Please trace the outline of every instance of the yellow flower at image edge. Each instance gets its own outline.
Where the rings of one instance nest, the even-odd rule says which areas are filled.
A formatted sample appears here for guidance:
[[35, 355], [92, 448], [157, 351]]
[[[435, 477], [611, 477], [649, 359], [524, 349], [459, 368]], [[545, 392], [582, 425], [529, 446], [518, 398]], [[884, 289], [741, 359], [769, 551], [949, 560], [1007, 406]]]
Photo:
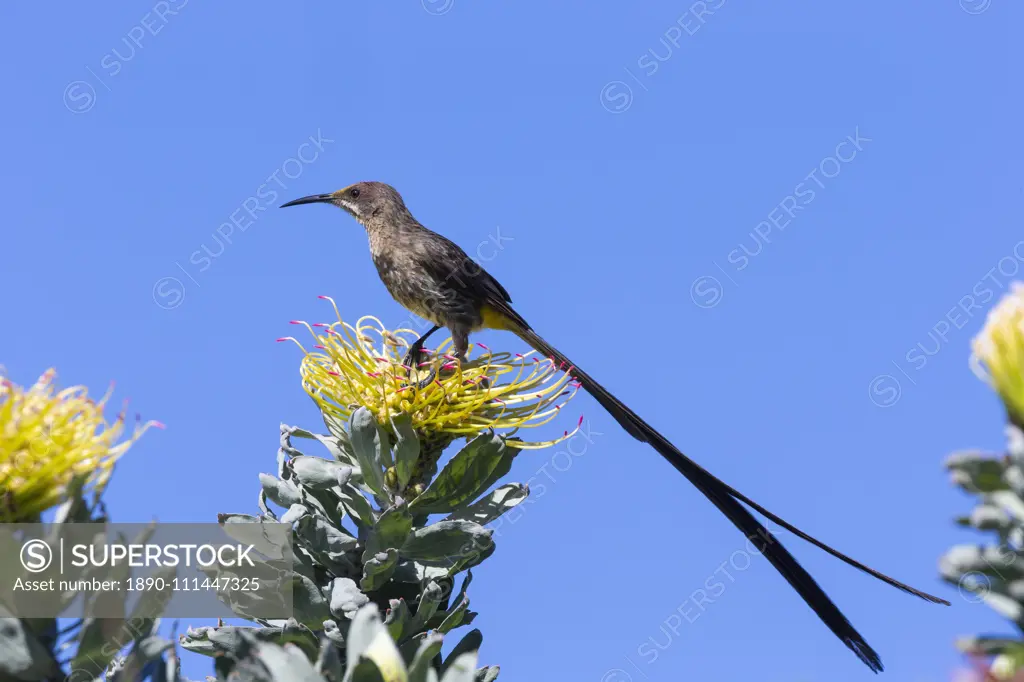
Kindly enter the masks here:
[[1024, 425], [1024, 284], [1016, 282], [1011, 285], [1011, 291], [989, 312], [984, 327], [973, 341], [971, 365], [976, 374], [992, 386], [1000, 395], [1012, 420], [1019, 425]]
[[28, 389], [15, 385], [0, 374], [0, 522], [28, 521], [63, 501], [69, 484], [77, 476], [83, 476], [94, 491], [102, 492], [108, 481], [115, 462], [150, 426], [163, 427], [159, 422], [137, 422], [128, 439], [120, 440], [125, 428], [124, 411], [111, 423], [107, 423], [103, 414], [110, 392], [97, 402], [89, 398], [85, 387], [77, 386], [58, 391], [54, 385], [56, 372], [50, 368]]
[[[360, 406], [369, 409], [385, 427], [398, 414], [408, 414], [420, 438], [473, 436], [487, 429], [513, 429], [510, 435], [520, 428], [541, 426], [551, 421], [579, 389], [569, 367], [557, 368], [553, 361], [520, 354], [493, 353], [481, 343], [470, 347], [469, 357], [477, 347], [485, 352], [462, 362], [445, 352], [452, 346], [450, 337], [414, 369], [403, 364], [404, 356], [417, 334], [410, 329], [387, 331], [376, 317], [363, 317], [353, 326], [343, 322], [332, 298], [320, 296], [331, 303], [339, 320], [333, 324], [292, 321], [308, 328], [317, 342], [310, 352], [291, 336], [277, 341], [294, 341], [305, 352], [300, 369], [303, 386], [324, 413], [346, 421]], [[557, 438], [540, 442], [515, 442], [519, 449], [537, 449], [553, 445], [575, 434], [583, 418], [574, 429]], [[424, 382], [434, 371], [432, 380]]]

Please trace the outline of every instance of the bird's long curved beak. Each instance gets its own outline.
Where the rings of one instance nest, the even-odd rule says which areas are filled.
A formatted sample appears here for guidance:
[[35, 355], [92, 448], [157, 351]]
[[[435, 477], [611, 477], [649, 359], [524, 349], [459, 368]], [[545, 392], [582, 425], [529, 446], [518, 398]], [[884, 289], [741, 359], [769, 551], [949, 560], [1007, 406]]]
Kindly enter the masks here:
[[316, 194], [299, 198], [280, 205], [281, 208], [305, 204], [316, 203], [331, 203], [333, 199], [333, 194]]

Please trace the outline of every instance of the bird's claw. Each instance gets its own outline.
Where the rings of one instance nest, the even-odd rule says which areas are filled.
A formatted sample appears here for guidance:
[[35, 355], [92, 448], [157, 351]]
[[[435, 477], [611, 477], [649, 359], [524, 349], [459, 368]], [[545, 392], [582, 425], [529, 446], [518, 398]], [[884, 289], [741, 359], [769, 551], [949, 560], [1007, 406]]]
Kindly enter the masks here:
[[[414, 343], [409, 349], [403, 361], [403, 365], [408, 368], [407, 377], [411, 379], [418, 370], [423, 359], [421, 356], [428, 352], [423, 349], [421, 344]], [[422, 390], [432, 382], [437, 375], [437, 368], [432, 368], [428, 376], [424, 379], [417, 382], [417, 389]]]
[[433, 382], [437, 375], [437, 369], [431, 369], [430, 373], [426, 378], [422, 380], [417, 383], [417, 390], [422, 390], [424, 389]]
[[[410, 348], [403, 360], [403, 365], [409, 369], [407, 375], [411, 379], [418, 370], [422, 364], [426, 364], [423, 360], [421, 356], [429, 351], [424, 350], [421, 346], [414, 344]], [[440, 372], [453, 366], [455, 362], [461, 363], [467, 359], [463, 356], [456, 355], [454, 361], [448, 362], [438, 367], [432, 367], [428, 377], [417, 382], [418, 389], [422, 390], [437, 378]], [[490, 379], [483, 375], [479, 380], [479, 385], [485, 390], [490, 388], [491, 384]]]
[[421, 349], [414, 346], [409, 349], [402, 362], [403, 365], [411, 369], [415, 369], [419, 365], [420, 359]]

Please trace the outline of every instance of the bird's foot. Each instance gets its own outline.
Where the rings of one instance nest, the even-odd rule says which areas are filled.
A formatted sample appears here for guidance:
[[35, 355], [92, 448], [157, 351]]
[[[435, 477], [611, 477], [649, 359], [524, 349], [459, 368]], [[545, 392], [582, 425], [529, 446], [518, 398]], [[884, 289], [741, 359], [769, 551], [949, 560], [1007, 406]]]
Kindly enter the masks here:
[[419, 364], [425, 360], [430, 351], [425, 350], [419, 342], [412, 344], [404, 357], [402, 364], [407, 367], [413, 370], [417, 369]]
[[427, 377], [421, 380], [417, 384], [417, 390], [423, 390], [434, 381], [437, 376], [437, 370], [432, 368]]
[[[434, 364], [430, 359], [431, 352], [414, 343], [410, 348], [403, 360], [403, 364], [408, 370], [407, 376], [411, 379], [423, 368]], [[460, 355], [456, 354], [441, 357], [441, 364], [430, 368], [429, 376], [417, 382], [418, 389], [423, 389], [436, 379], [439, 373], [454, 370], [458, 363], [466, 362], [466, 354]], [[482, 375], [477, 383], [485, 390], [491, 387], [490, 379]]]
[[[411, 379], [422, 369], [430, 364], [430, 351], [423, 348], [421, 343], [418, 342], [411, 345], [402, 362], [403, 366], [407, 368], [407, 377]], [[431, 369], [429, 375], [424, 379], [417, 382], [418, 389], [423, 389], [433, 381], [437, 374], [437, 369]]]

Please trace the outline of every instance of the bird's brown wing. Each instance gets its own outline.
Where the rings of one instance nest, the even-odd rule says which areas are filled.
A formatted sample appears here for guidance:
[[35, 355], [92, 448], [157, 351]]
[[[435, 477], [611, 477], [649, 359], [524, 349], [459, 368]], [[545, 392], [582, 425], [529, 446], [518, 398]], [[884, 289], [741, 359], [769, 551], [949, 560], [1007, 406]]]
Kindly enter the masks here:
[[529, 328], [529, 324], [510, 306], [511, 298], [508, 292], [497, 280], [455, 243], [443, 236], [431, 231], [432, 238], [423, 241], [424, 252], [419, 264], [436, 279], [455, 291], [459, 298], [471, 300], [480, 308], [489, 306], [499, 311], [519, 326]]

